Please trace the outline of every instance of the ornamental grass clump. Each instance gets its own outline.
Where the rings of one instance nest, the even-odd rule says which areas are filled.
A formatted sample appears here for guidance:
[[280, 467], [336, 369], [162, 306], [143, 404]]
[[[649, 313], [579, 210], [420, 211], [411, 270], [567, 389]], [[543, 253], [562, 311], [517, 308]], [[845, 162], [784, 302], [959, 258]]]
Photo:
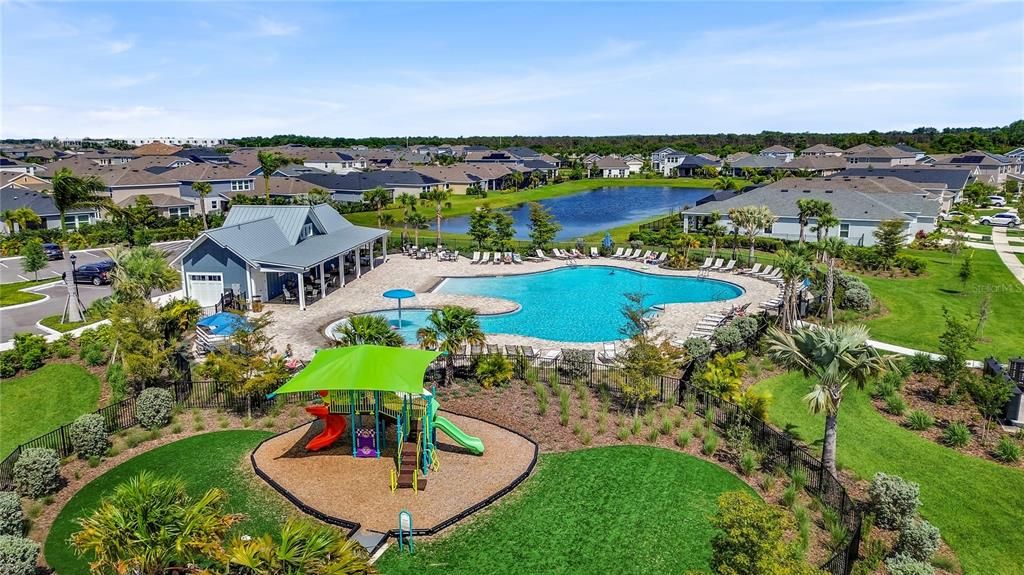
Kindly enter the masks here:
[[105, 426], [103, 417], [98, 414], [85, 414], [76, 419], [69, 428], [69, 433], [72, 446], [80, 458], [88, 458], [94, 456], [100, 456], [106, 453], [111, 444]]

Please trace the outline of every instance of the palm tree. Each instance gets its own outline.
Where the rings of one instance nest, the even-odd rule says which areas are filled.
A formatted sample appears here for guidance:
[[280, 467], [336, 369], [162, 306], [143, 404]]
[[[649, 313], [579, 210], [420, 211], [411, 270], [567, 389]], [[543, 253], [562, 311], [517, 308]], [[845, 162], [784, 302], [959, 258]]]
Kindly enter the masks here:
[[796, 319], [796, 295], [799, 284], [811, 274], [811, 267], [809, 263], [801, 254], [781, 249], [777, 255], [776, 268], [781, 271], [783, 282], [783, 295], [782, 326], [785, 331], [791, 331]]
[[729, 218], [738, 228], [742, 229], [749, 242], [748, 267], [753, 262], [756, 237], [772, 226], [777, 219], [768, 207], [763, 206], [746, 206], [729, 209]]
[[0, 221], [3, 221], [6, 225], [6, 231], [11, 234], [15, 233], [15, 229], [17, 222], [17, 215], [14, 210], [7, 209], [0, 211]]
[[200, 208], [204, 230], [208, 229], [205, 198], [212, 192], [212, 186], [209, 182], [197, 181], [192, 184], [192, 188], [198, 195], [200, 199]]
[[832, 211], [832, 203], [824, 202], [824, 206], [828, 208], [823, 208], [823, 212], [817, 217], [816, 223], [811, 229], [816, 233], [817, 241], [820, 242], [823, 237], [827, 236], [829, 231], [840, 224], [839, 219], [835, 217]]
[[834, 474], [836, 473], [836, 435], [838, 414], [846, 387], [852, 382], [861, 388], [871, 379], [897, 367], [891, 356], [881, 356], [875, 348], [867, 344], [868, 330], [864, 325], [843, 325], [836, 327], [817, 327], [801, 328], [791, 334], [774, 327], [769, 329], [769, 354], [774, 360], [815, 380], [813, 388], [804, 398], [813, 413], [825, 412], [825, 434], [822, 455], [823, 464]]
[[[421, 195], [421, 199], [425, 201], [434, 203], [436, 224], [436, 245], [440, 246], [442, 242], [441, 237], [441, 229], [442, 211], [444, 203], [450, 196], [450, 191], [438, 185]], [[513, 174], [519, 174], [518, 171]]]
[[161, 575], [173, 568], [185, 569], [189, 564], [204, 563], [211, 558], [220, 559], [223, 555], [222, 541], [230, 528], [241, 520], [241, 515], [227, 514], [224, 509], [229, 495], [216, 487], [197, 498], [189, 496], [183, 479], [157, 477], [147, 470], [142, 473], [117, 486], [90, 516], [77, 520], [81, 529], [70, 537], [72, 545], [79, 555], [89, 554], [95, 558], [89, 569], [97, 573], [134, 573], [140, 575]]
[[510, 176], [511, 183], [513, 184], [515, 190], [518, 191], [520, 188], [524, 180], [524, 176], [522, 172], [513, 171]]
[[418, 246], [419, 244], [418, 239], [420, 230], [426, 225], [428, 220], [425, 215], [414, 211], [403, 221], [413, 228], [414, 238], [414, 245]]
[[775, 169], [770, 172], [768, 177], [772, 182], [776, 182], [786, 177], [787, 175], [785, 171], [780, 169]]
[[367, 554], [354, 539], [349, 539], [339, 530], [305, 521], [289, 519], [281, 529], [277, 540], [269, 534], [259, 537], [244, 539], [236, 536], [229, 542], [226, 554], [231, 573], [240, 575], [298, 574], [319, 575], [368, 575], [376, 572], [369, 564]]
[[718, 239], [726, 234], [727, 230], [725, 226], [720, 223], [721, 215], [719, 211], [712, 211], [709, 217], [712, 222], [704, 226], [704, 233], [712, 240], [712, 247], [710, 256], [713, 258], [716, 256]]
[[259, 151], [257, 157], [265, 184], [265, 201], [266, 205], [271, 205], [270, 194], [270, 180], [274, 172], [283, 167], [295, 163], [301, 163], [294, 159], [286, 157], [279, 153], [267, 151]]
[[700, 247], [700, 243], [698, 239], [690, 235], [682, 235], [671, 243], [671, 254], [670, 262], [671, 266], [680, 269], [685, 269], [689, 267], [689, 255], [691, 250]]
[[803, 244], [805, 240], [805, 229], [808, 224], [811, 217], [814, 216], [817, 208], [816, 200], [810, 199], [797, 199], [799, 231], [799, 243]]
[[[65, 219], [68, 210], [88, 207], [95, 208], [111, 205], [108, 199], [97, 195], [106, 192], [107, 186], [96, 176], [77, 177], [67, 168], [62, 168], [54, 174], [51, 184], [51, 195], [59, 214], [62, 235], [66, 226]], [[64, 274], [72, 280], [67, 282], [69, 300], [63, 320], [69, 323], [82, 322], [83, 316], [77, 285], [73, 279], [73, 271], [68, 247], [62, 236], [61, 242], [65, 265]]]
[[403, 223], [403, 234], [402, 232], [403, 242], [407, 241], [409, 218], [416, 210], [418, 200], [414, 195], [408, 194], [401, 194], [398, 198], [398, 202], [402, 209]]
[[112, 271], [112, 290], [114, 299], [122, 303], [139, 299], [149, 300], [153, 291], [158, 289], [165, 291], [173, 289], [181, 277], [168, 263], [167, 258], [163, 252], [150, 246], [140, 246], [129, 249], [116, 248], [109, 251], [110, 257], [116, 264]]
[[417, 331], [417, 338], [424, 349], [433, 349], [443, 352], [445, 356], [445, 385], [450, 385], [453, 381], [454, 355], [461, 352], [464, 345], [483, 345], [487, 340], [481, 328], [474, 309], [451, 305], [432, 312], [428, 317], [428, 326], [421, 328]]
[[368, 344], [395, 347], [402, 347], [405, 343], [404, 339], [400, 333], [394, 330], [386, 318], [378, 313], [370, 315], [357, 315], [350, 318], [334, 331], [335, 339], [339, 346], [350, 346]]
[[843, 240], [837, 237], [829, 237], [819, 242], [819, 246], [826, 258], [827, 264], [827, 269], [825, 285], [825, 296], [827, 307], [827, 319], [830, 325], [834, 323], [834, 298], [835, 276], [835, 268], [837, 260], [842, 258], [845, 253], [847, 245]]
[[735, 190], [737, 187], [736, 182], [732, 178], [723, 175], [718, 177], [712, 184], [713, 189], [720, 190]]
[[363, 193], [363, 202], [377, 213], [377, 227], [383, 227], [383, 209], [391, 203], [392, 199], [392, 193], [384, 187], [378, 186]]
[[29, 208], [25, 207], [21, 207], [13, 210], [4, 210], [0, 216], [8, 225], [9, 231], [13, 233], [16, 224], [18, 231], [23, 231], [28, 229], [30, 223], [37, 225], [41, 223], [41, 219], [38, 214]]

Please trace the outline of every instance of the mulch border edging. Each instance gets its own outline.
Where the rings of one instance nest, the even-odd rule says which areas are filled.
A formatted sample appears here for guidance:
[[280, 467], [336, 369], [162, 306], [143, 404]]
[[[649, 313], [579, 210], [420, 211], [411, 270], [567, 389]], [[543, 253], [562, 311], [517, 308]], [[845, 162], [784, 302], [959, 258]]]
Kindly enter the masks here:
[[[484, 499], [431, 527], [412, 529], [412, 536], [432, 536], [465, 519], [471, 515], [493, 504], [516, 488], [531, 475], [536, 466], [539, 454], [539, 444], [527, 435], [499, 424], [477, 417], [445, 409], [442, 412], [479, 421], [514, 434], [526, 440], [533, 445], [533, 454], [527, 469], [504, 487]], [[250, 454], [250, 462], [256, 475], [283, 496], [302, 512], [326, 523], [348, 529], [347, 537], [351, 538], [362, 528], [360, 523], [326, 514], [306, 504], [297, 496], [271, 478], [256, 462], [255, 453], [267, 442], [275, 438], [310, 424], [305, 422], [289, 430], [269, 437], [261, 442]], [[399, 534], [398, 529], [392, 529], [382, 534], [384, 535], [373, 549], [368, 550], [371, 556], [375, 553], [391, 538], [397, 538]]]

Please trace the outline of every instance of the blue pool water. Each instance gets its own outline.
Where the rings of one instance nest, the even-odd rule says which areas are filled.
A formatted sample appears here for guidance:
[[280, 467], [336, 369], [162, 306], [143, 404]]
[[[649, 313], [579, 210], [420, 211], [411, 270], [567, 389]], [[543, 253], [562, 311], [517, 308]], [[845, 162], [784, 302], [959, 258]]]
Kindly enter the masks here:
[[[712, 190], [705, 188], [680, 188], [657, 186], [614, 186], [597, 188], [571, 195], [538, 201], [550, 211], [563, 228], [555, 238], [561, 240], [570, 240], [619, 226], [655, 217], [696, 205], [697, 201], [711, 194]], [[529, 209], [527, 203], [505, 210], [514, 218], [517, 239], [528, 239]], [[464, 233], [468, 230], [468, 215], [442, 220], [442, 231]]]
[[[673, 303], [723, 301], [737, 297], [743, 293], [741, 288], [728, 282], [690, 277], [669, 277], [604, 266], [563, 267], [553, 271], [513, 276], [447, 279], [435, 291], [443, 293], [489, 296], [513, 300], [521, 306], [520, 310], [508, 314], [480, 316], [481, 327], [487, 333], [515, 334], [557, 341], [576, 342], [596, 342], [622, 339], [619, 329], [624, 323], [620, 310], [625, 301], [624, 293], [639, 292], [647, 294], [646, 302], [650, 305]], [[403, 309], [402, 326], [398, 328], [409, 345], [416, 341], [416, 331], [425, 324], [431, 310], [417, 309]], [[380, 312], [397, 327], [397, 309]]]

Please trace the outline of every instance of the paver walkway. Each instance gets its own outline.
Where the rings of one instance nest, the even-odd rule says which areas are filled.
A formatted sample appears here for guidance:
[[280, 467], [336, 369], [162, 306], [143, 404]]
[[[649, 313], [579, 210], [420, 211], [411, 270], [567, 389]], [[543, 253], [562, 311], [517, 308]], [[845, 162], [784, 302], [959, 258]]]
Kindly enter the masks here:
[[993, 244], [1000, 258], [1006, 266], [1022, 285], [1024, 283], [1024, 263], [1019, 259], [1014, 251], [1009, 244], [1005, 228], [993, 228], [992, 235]]

